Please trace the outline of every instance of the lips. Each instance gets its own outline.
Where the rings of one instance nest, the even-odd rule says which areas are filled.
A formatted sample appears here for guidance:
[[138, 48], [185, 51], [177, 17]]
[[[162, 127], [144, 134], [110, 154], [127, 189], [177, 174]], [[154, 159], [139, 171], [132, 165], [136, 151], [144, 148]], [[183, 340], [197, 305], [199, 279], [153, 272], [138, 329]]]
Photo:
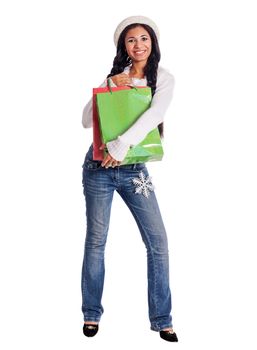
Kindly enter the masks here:
[[145, 53], [147, 51], [145, 50], [138, 50], [133, 52], [135, 53], [133, 54], [140, 55], [141, 55]]

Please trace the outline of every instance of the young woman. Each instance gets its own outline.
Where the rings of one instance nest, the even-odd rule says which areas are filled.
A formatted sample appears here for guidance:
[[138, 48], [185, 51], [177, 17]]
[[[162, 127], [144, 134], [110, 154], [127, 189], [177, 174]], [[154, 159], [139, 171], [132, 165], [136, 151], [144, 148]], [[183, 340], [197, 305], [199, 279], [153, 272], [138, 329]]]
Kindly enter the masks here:
[[[114, 191], [118, 192], [134, 216], [147, 251], [148, 302], [151, 330], [158, 331], [163, 339], [174, 342], [178, 340], [176, 334], [173, 330], [171, 311], [171, 294], [169, 284], [169, 257], [167, 236], [152, 184], [146, 188], [146, 192], [136, 193], [133, 179], [142, 175], [150, 181], [148, 171], [145, 163], [120, 165], [129, 149], [143, 140], [150, 130], [158, 126], [161, 135], [163, 135], [163, 118], [172, 98], [174, 83], [174, 77], [164, 69], [158, 66], [160, 58], [160, 52], [158, 43], [159, 33], [157, 26], [151, 19], [141, 16], [132, 16], [122, 21], [118, 26], [114, 34], [114, 41], [117, 48], [117, 53], [110, 73], [102, 86], [106, 86], [108, 78], [112, 86], [134, 85], [151, 87], [153, 97], [150, 108], [140, 116], [136, 122], [124, 133], [100, 148], [107, 147], [108, 153], [103, 161], [94, 161], [92, 152], [93, 148], [92, 143], [87, 153], [83, 165], [83, 185], [86, 204], [87, 229], [81, 281], [82, 293], [82, 310], [84, 317], [83, 333], [87, 336], [93, 336], [97, 333], [103, 309], [101, 302], [105, 272], [104, 259], [104, 254], [109, 224], [111, 207]], [[92, 101], [91, 99], [84, 109], [82, 122], [84, 127], [88, 128], [92, 126]]]

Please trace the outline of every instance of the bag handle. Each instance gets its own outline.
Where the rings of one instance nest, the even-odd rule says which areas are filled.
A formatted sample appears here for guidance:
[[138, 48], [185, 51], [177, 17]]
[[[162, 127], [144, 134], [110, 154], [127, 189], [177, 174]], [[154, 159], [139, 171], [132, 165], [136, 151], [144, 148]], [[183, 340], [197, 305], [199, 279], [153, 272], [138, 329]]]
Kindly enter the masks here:
[[[111, 78], [108, 78], [107, 81], [107, 85], [109, 89], [111, 94], [113, 93], [113, 91], [111, 85]], [[132, 84], [128, 85], [125, 85], [135, 89], [137, 91], [138, 90], [136, 86]]]

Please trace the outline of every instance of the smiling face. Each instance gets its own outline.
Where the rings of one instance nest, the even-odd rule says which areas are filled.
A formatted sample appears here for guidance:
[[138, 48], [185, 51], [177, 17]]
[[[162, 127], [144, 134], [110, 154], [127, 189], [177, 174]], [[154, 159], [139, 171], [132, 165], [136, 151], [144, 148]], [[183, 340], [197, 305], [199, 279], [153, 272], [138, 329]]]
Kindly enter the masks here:
[[141, 26], [137, 26], [137, 27], [130, 29], [127, 33], [125, 37], [125, 46], [129, 57], [131, 58], [132, 62], [144, 62], [146, 63], [149, 56], [150, 56], [152, 48], [152, 43], [151, 38], [148, 32]]

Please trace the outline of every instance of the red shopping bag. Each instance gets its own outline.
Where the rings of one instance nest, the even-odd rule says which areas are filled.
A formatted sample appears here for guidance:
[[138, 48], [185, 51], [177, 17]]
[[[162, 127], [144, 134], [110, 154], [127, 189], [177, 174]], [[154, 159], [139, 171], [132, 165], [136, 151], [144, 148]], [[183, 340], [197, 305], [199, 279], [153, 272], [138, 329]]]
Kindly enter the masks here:
[[105, 88], [94, 88], [93, 91], [93, 160], [103, 160], [104, 158], [104, 151], [99, 149], [102, 144], [101, 135], [99, 124], [99, 120], [97, 107], [96, 100], [96, 95], [99, 91], [99, 93], [104, 92], [109, 92], [108, 87], [103, 87]]

